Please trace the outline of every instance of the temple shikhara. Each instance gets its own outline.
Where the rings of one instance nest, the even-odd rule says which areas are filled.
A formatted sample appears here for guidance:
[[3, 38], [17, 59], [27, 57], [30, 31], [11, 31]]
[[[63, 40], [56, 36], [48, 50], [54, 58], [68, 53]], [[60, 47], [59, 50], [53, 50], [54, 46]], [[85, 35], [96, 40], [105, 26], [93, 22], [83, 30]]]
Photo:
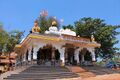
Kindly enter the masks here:
[[100, 44], [96, 42], [94, 37], [95, 36], [91, 35], [91, 38], [83, 38], [79, 36], [78, 35], [77, 37], [75, 32], [70, 30], [71, 29], [59, 29], [58, 31], [56, 24], [57, 24], [54, 20], [52, 23], [50, 28], [49, 26], [49, 30], [46, 30], [44, 34], [39, 33], [41, 32], [40, 26], [38, 26], [38, 22], [36, 20], [32, 29], [32, 31], [21, 43], [16, 45], [15, 47], [15, 51], [17, 54], [16, 63], [15, 63], [16, 65], [20, 63], [28, 63], [41, 65], [45, 65], [49, 66], [53, 65], [57, 66], [74, 65], [79, 65], [84, 63], [89, 64], [96, 61], [95, 50], [95, 48], [100, 47]]

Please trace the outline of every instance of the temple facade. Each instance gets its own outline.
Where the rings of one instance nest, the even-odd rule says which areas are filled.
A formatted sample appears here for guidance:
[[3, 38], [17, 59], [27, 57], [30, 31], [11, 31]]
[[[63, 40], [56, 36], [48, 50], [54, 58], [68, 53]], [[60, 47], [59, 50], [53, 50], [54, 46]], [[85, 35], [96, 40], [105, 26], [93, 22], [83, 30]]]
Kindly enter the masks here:
[[59, 31], [55, 25], [57, 24], [54, 22], [53, 22], [51, 27], [43, 34], [40, 33], [40, 28], [37, 23], [36, 21], [32, 29], [32, 33], [29, 34], [21, 43], [16, 45], [15, 47], [15, 51], [18, 55], [17, 59], [16, 60], [16, 66], [19, 63], [29, 62], [33, 64], [43, 65], [54, 65], [62, 66], [69, 65], [78, 65], [84, 63], [85, 61], [94, 62], [96, 61], [95, 50], [95, 48], [100, 47], [100, 44], [96, 42], [93, 35], [92, 34], [91, 38], [83, 38], [78, 36], [77, 37], [75, 32], [68, 29], [60, 29]]

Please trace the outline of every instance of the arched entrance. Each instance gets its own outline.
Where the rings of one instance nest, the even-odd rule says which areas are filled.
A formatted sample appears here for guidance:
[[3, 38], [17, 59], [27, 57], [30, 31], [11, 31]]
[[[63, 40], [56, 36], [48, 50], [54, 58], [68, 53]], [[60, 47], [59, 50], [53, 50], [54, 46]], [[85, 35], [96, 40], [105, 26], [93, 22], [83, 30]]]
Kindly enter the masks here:
[[68, 58], [68, 62], [66, 63], [70, 64], [74, 64], [75, 59], [74, 58], [74, 48], [68, 48], [67, 50]]
[[75, 46], [73, 44], [67, 43], [62, 47], [65, 47], [65, 64], [68, 65], [75, 65], [76, 63], [75, 56], [74, 58]]
[[[50, 44], [48, 44], [46, 45], [41, 48], [39, 48], [39, 50], [37, 52], [37, 64], [43, 64], [51, 65], [52, 62], [55, 62], [56, 65], [59, 61], [60, 59], [60, 54], [58, 50], [59, 49], [57, 49]], [[49, 64], [47, 64], [47, 63], [48, 63]]]
[[80, 52], [79, 56], [79, 60], [81, 65], [91, 65], [92, 59], [91, 52], [90, 54], [89, 50], [86, 49], [88, 48], [83, 48]]

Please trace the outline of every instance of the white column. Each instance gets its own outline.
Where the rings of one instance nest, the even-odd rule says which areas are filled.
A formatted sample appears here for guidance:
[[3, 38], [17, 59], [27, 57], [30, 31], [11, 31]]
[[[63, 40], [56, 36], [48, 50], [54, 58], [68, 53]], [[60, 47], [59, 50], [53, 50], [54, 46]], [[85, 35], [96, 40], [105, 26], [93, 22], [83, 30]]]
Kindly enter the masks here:
[[28, 61], [31, 61], [31, 50], [30, 48], [28, 55]]
[[37, 54], [38, 48], [36, 47], [34, 47], [33, 52], [33, 59], [36, 60], [37, 58]]
[[77, 62], [78, 65], [79, 63], [79, 49], [76, 49], [74, 53], [74, 57]]
[[25, 57], [23, 57], [23, 61], [26, 61], [26, 55], [25, 52], [23, 56]]
[[85, 61], [84, 57], [84, 54], [82, 54], [81, 57], [81, 61], [84, 62]]
[[58, 49], [60, 53], [60, 60], [62, 61], [61, 66], [64, 66], [65, 64], [65, 54], [64, 56], [65, 52], [65, 48], [63, 48], [59, 47]]
[[91, 52], [92, 60], [92, 61], [96, 61], [95, 54], [95, 52]]
[[95, 53], [95, 49], [93, 48], [89, 48], [89, 50], [88, 48], [89, 52], [91, 52], [92, 61], [96, 61]]

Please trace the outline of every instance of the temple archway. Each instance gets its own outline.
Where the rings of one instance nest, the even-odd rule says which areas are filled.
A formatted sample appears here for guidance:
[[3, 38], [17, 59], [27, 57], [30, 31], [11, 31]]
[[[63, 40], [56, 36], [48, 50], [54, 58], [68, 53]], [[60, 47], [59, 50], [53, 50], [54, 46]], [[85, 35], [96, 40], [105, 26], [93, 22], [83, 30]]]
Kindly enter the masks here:
[[39, 50], [37, 52], [37, 63], [40, 64], [47, 62], [52, 62], [50, 61], [55, 60], [55, 62], [58, 62], [60, 59], [60, 54], [58, 50], [59, 49], [57, 49], [50, 44], [47, 44], [41, 48], [39, 48]]
[[92, 61], [91, 53], [87, 50], [84, 56], [86, 62], [87, 61]]
[[87, 65], [91, 63], [92, 62], [92, 58], [91, 53], [87, 48], [83, 48], [80, 52], [79, 56], [79, 60], [82, 66], [83, 65]]
[[67, 55], [68, 59], [67, 57], [68, 61], [67, 63], [72, 64], [74, 64], [75, 59], [74, 58], [74, 48], [69, 48], [67, 49], [67, 53], [68, 57]]

